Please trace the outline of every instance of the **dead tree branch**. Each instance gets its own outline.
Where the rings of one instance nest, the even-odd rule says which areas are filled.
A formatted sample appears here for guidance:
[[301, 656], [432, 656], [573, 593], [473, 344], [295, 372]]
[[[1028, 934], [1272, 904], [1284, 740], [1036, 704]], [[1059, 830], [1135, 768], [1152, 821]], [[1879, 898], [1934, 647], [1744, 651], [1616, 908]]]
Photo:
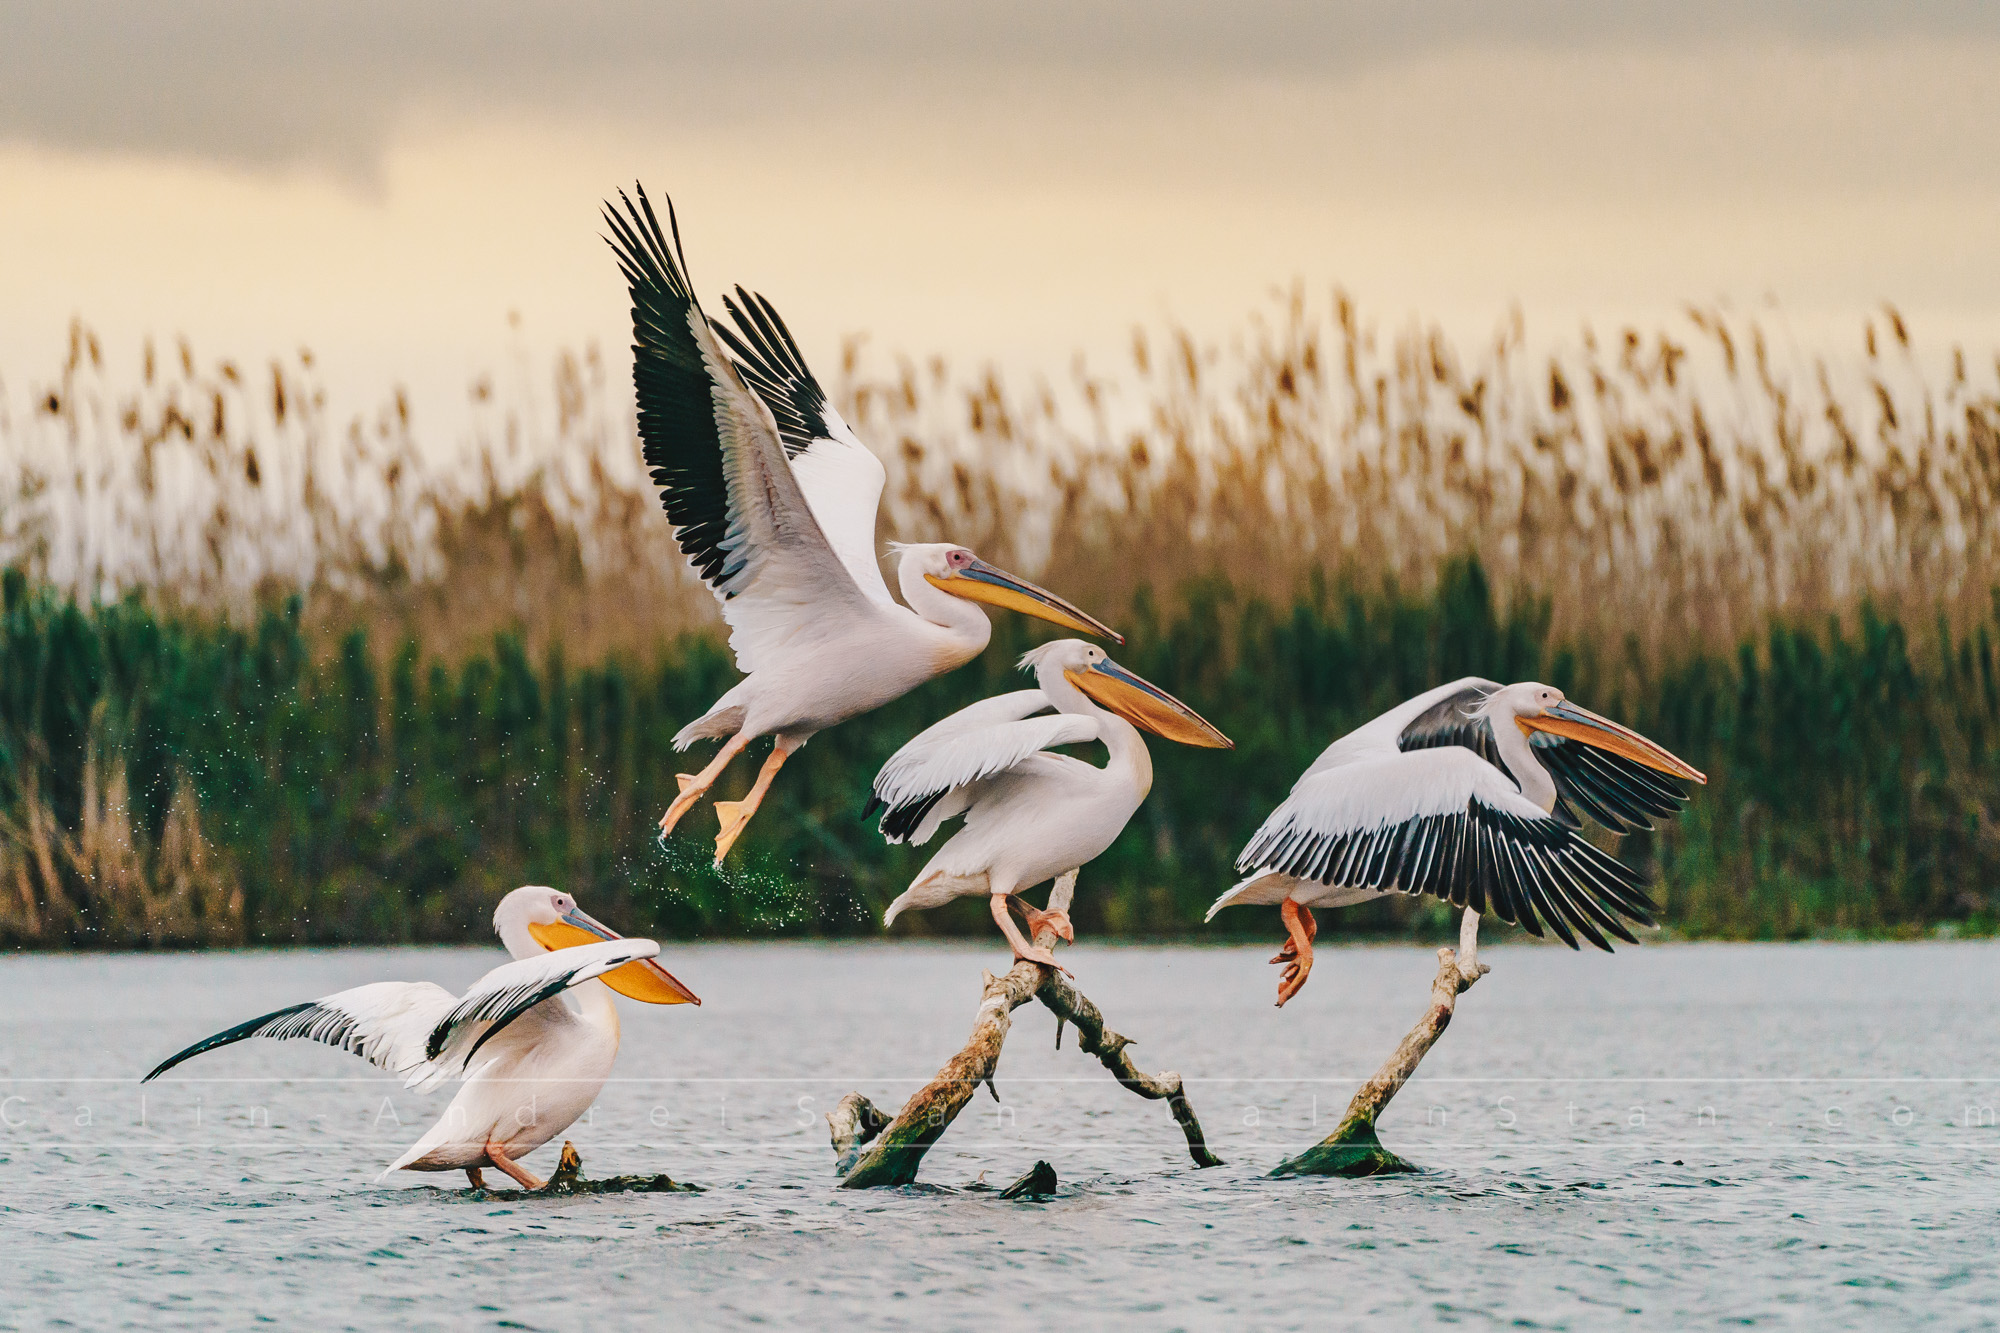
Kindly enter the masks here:
[[1042, 1003], [1057, 1015], [1059, 1025], [1066, 1020], [1077, 1028], [1080, 1048], [1087, 1054], [1095, 1056], [1125, 1087], [1142, 1097], [1153, 1100], [1165, 1100], [1186, 1137], [1190, 1154], [1198, 1168], [1223, 1164], [1206, 1145], [1201, 1126], [1186, 1097], [1179, 1074], [1169, 1071], [1154, 1078], [1139, 1071], [1126, 1050], [1134, 1042], [1110, 1030], [1096, 1005], [1058, 973], [1051, 973], [1037, 993]]
[[1339, 1126], [1318, 1144], [1273, 1170], [1272, 1176], [1327, 1175], [1355, 1177], [1416, 1171], [1415, 1167], [1381, 1145], [1374, 1129], [1378, 1117], [1413, 1073], [1452, 1020], [1457, 997], [1489, 969], [1481, 965], [1472, 977], [1460, 971], [1455, 950], [1441, 947], [1430, 1007], [1372, 1078], [1355, 1093]]
[[[971, 1035], [962, 1049], [891, 1120], [858, 1093], [848, 1094], [827, 1117], [843, 1189], [901, 1185], [913, 1183], [924, 1156], [984, 1082], [990, 1088], [1015, 1008], [1039, 997], [1059, 1019], [1076, 1024], [1084, 1051], [1097, 1057], [1124, 1085], [1145, 1098], [1166, 1100], [1188, 1140], [1190, 1154], [1199, 1167], [1220, 1164], [1208, 1148], [1177, 1073], [1151, 1077], [1138, 1071], [1125, 1051], [1131, 1041], [1108, 1030], [1099, 1010], [1055, 969], [1021, 960], [1002, 977], [987, 974]], [[1078, 873], [1072, 870], [1057, 880], [1048, 899], [1048, 911], [1068, 911]], [[1059, 939], [1046, 927], [1033, 937], [1036, 947], [1053, 949]]]
[[890, 1125], [891, 1117], [876, 1107], [862, 1093], [848, 1093], [827, 1116], [836, 1155], [836, 1173], [845, 1176], [859, 1160], [862, 1150]]

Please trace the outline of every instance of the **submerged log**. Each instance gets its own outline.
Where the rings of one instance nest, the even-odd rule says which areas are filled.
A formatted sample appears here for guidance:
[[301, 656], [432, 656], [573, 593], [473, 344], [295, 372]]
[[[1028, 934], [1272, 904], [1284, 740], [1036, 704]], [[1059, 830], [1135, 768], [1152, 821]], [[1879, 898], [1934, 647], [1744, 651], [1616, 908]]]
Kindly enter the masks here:
[[1000, 1192], [999, 1199], [1010, 1200], [1022, 1198], [1041, 1199], [1053, 1195], [1059, 1187], [1057, 1176], [1052, 1166], [1046, 1161], [1038, 1160], [1031, 1169], [1018, 1180]]
[[[1038, 997], [1059, 1019], [1076, 1025], [1084, 1052], [1095, 1055], [1120, 1082], [1144, 1098], [1167, 1101], [1188, 1142], [1190, 1154], [1198, 1167], [1221, 1164], [1208, 1148], [1177, 1073], [1149, 1076], [1138, 1071], [1125, 1051], [1131, 1040], [1109, 1031], [1099, 1010], [1055, 969], [1021, 959], [1002, 977], [987, 974], [972, 1031], [964, 1047], [891, 1119], [856, 1092], [845, 1097], [827, 1117], [842, 1189], [913, 1184], [925, 1153], [946, 1130], [983, 1082], [998, 1101], [992, 1080], [1016, 1008]], [[1067, 912], [1078, 873], [1073, 870], [1056, 880], [1046, 910]], [[1035, 947], [1053, 949], [1059, 938], [1047, 926], [1035, 932]]]
[[845, 1176], [851, 1171], [866, 1146], [891, 1125], [892, 1117], [878, 1109], [862, 1093], [848, 1093], [828, 1115], [833, 1148], [836, 1155], [836, 1173]]
[[1490, 970], [1487, 966], [1470, 962], [1471, 972], [1460, 969], [1457, 952], [1441, 947], [1430, 1007], [1372, 1078], [1354, 1095], [1338, 1127], [1319, 1143], [1297, 1157], [1285, 1161], [1270, 1173], [1274, 1177], [1317, 1175], [1354, 1177], [1413, 1172], [1418, 1169], [1379, 1143], [1375, 1128], [1378, 1117], [1412, 1074], [1452, 1020], [1457, 996]]
[[674, 1181], [664, 1173], [652, 1176], [625, 1175], [595, 1180], [582, 1177], [580, 1155], [569, 1140], [565, 1140], [557, 1168], [540, 1189], [479, 1189], [469, 1192], [479, 1197], [494, 1200], [521, 1200], [548, 1197], [644, 1192], [649, 1193], [699, 1192], [702, 1187]]

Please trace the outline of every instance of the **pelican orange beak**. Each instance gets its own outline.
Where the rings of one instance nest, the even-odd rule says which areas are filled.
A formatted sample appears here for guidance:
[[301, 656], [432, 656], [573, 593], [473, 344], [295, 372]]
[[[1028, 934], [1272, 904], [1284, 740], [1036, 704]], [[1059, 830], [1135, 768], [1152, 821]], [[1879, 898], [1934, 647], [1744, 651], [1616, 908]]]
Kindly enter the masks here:
[[1517, 723], [1525, 733], [1543, 731], [1598, 748], [1677, 778], [1705, 784], [1706, 776], [1656, 744], [1628, 728], [1567, 701], [1552, 706], [1539, 715], [1517, 717]]
[[1065, 600], [1027, 581], [974, 558], [968, 565], [943, 578], [926, 574], [927, 581], [946, 592], [964, 599], [1014, 610], [1072, 630], [1123, 643], [1123, 637], [1106, 625]]
[[[610, 972], [599, 978], [620, 994], [646, 1003], [668, 1005], [688, 1003], [700, 1005], [700, 998], [652, 959], [639, 959]], [[549, 923], [529, 923], [528, 929], [535, 941], [552, 950], [624, 938], [577, 908], [573, 908], [558, 921]]]
[[1082, 670], [1070, 669], [1064, 672], [1065, 678], [1092, 700], [1143, 729], [1170, 740], [1197, 747], [1234, 749], [1231, 740], [1182, 702], [1107, 659]]

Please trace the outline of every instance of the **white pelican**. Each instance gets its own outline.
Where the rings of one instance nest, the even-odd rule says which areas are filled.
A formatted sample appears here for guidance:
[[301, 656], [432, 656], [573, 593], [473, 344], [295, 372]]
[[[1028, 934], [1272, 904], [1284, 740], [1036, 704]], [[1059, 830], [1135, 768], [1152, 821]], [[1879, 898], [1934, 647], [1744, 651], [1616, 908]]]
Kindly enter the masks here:
[[[957, 897], [987, 893], [992, 913], [1019, 958], [1054, 966], [1053, 954], [1024, 938], [1008, 913], [1009, 896], [1090, 862], [1109, 847], [1149, 793], [1154, 770], [1139, 728], [1188, 745], [1230, 749], [1232, 742], [1183, 703], [1120, 667], [1096, 646], [1072, 639], [1050, 642], [1023, 655], [1020, 665], [1034, 671], [1039, 687], [991, 698], [962, 709], [919, 734], [888, 760], [875, 780], [869, 811], [886, 806], [879, 826], [888, 841], [922, 845], [950, 818], [964, 814], [966, 822], [886, 911], [885, 927], [906, 909], [935, 907]], [[1110, 759], [1103, 769], [1049, 749], [1093, 741], [1104, 744]], [[1074, 939], [1066, 912], [1040, 913], [1022, 903], [1031, 934], [1046, 921], [1065, 939]]]
[[752, 740], [773, 735], [774, 746], [745, 801], [719, 801], [718, 867], [760, 804], [784, 760], [817, 732], [883, 705], [976, 657], [988, 644], [991, 623], [970, 601], [1008, 607], [1069, 628], [1123, 642], [1112, 630], [1067, 602], [948, 543], [901, 547], [898, 576], [905, 606], [892, 599], [880, 571], [873, 536], [886, 470], [832, 408], [771, 303], [740, 289], [728, 306], [738, 332], [710, 325], [691, 291], [674, 218], [671, 250], [642, 188], [621, 214], [607, 206], [605, 214], [633, 302], [635, 385], [643, 450], [684, 556], [719, 599], [742, 681], [673, 738], [678, 750], [705, 738], [725, 741], [718, 755], [697, 774], [679, 774], [680, 792], [659, 823], [663, 838]]
[[[613, 1066], [619, 1043], [619, 1021], [610, 990], [653, 1004], [701, 1003], [694, 994], [653, 960], [660, 949], [652, 940], [623, 938], [582, 912], [568, 893], [527, 885], [508, 894], [496, 909], [493, 926], [514, 960], [489, 972], [459, 997], [429, 982], [376, 982], [273, 1012], [198, 1042], [166, 1060], [141, 1080], [147, 1082], [195, 1055], [253, 1037], [309, 1039], [345, 1049], [406, 1080], [404, 1086], [427, 1092], [455, 1077], [463, 1084], [436, 1124], [382, 1172], [465, 1170], [474, 1188], [483, 1187], [482, 1167], [494, 1166], [531, 1190], [543, 1185], [517, 1161], [567, 1128], [594, 1102]], [[573, 1006], [564, 993], [578, 987]]]
[[1413, 698], [1336, 741], [1318, 757], [1247, 845], [1236, 866], [1247, 877], [1218, 899], [1206, 915], [1240, 904], [1280, 905], [1289, 938], [1273, 962], [1286, 962], [1277, 1003], [1281, 1006], [1303, 987], [1312, 967], [1313, 907], [1343, 907], [1395, 892], [1432, 894], [1463, 908], [1459, 968], [1475, 977], [1477, 925], [1485, 910], [1540, 937], [1542, 920], [1574, 950], [1578, 934], [1609, 953], [1605, 933], [1637, 943], [1619, 917], [1652, 927], [1656, 910], [1635, 873], [1581, 837], [1577, 808], [1616, 834], [1652, 826], [1652, 817], [1677, 815], [1688, 797], [1679, 780], [1706, 782], [1705, 775], [1631, 730], [1565, 700], [1563, 692], [1538, 682], [1507, 685], [1469, 677]]

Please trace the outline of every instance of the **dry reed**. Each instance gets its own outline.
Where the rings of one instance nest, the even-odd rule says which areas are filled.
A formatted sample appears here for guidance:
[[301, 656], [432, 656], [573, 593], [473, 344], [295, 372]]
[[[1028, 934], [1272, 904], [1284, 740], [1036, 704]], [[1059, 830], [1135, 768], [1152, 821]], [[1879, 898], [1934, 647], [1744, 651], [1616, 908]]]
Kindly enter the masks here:
[[[1904, 614], [1981, 615], [2000, 574], [2000, 386], [1977, 383], [1958, 348], [1941, 385], [1921, 376], [1904, 319], [1891, 308], [1866, 321], [1855, 365], [1779, 351], [1757, 321], [1690, 309], [1684, 329], [1581, 339], [1546, 356], [1530, 354], [1518, 318], [1469, 355], [1434, 330], [1380, 333], [1340, 293], [1319, 313], [1296, 292], [1219, 349], [1179, 331], [1135, 332], [1130, 372], [1121, 381], [1077, 373], [1063, 409], [1047, 385], [1013, 392], [993, 373], [960, 383], [940, 361], [871, 374], [851, 340], [840, 366], [825, 368], [843, 410], [890, 467], [884, 538], [958, 540], [1115, 609], [1144, 583], [1163, 593], [1215, 575], [1283, 600], [1315, 569], [1428, 589], [1447, 559], [1475, 553], [1503, 593], [1548, 597], [1556, 635], [1728, 644], [1774, 616], [1848, 615], [1864, 598]], [[557, 357], [546, 407], [500, 402], [488, 381], [474, 386], [475, 429], [463, 449], [419, 448], [400, 390], [376, 413], [333, 424], [309, 354], [249, 374], [230, 361], [200, 366], [185, 342], [164, 357], [148, 344], [139, 387], [107, 383], [96, 336], [78, 325], [58, 378], [33, 387], [27, 413], [0, 421], [1, 559], [87, 598], [139, 588], [183, 606], [241, 610], [278, 590], [305, 590], [314, 619], [375, 625], [378, 643], [419, 625], [432, 646], [482, 643], [508, 625], [587, 660], [714, 621], [684, 572], [638, 462], [628, 397], [595, 350]]]
[[[1718, 781], [1693, 821], [1659, 843], [1672, 917], [1706, 933], [1785, 933], [1992, 917], [1990, 894], [1960, 882], [1993, 859], [1994, 814], [1992, 589], [1999, 586], [2000, 390], [1954, 349], [1941, 384], [1925, 379], [1900, 314], [1880, 311], [1847, 361], [1783, 352], [1755, 320], [1691, 309], [1683, 327], [1530, 351], [1518, 319], [1470, 353], [1425, 328], [1385, 335], [1338, 294], [1320, 311], [1294, 292], [1220, 347], [1175, 331], [1136, 334], [1127, 372], [1019, 392], [989, 373], [964, 382], [938, 361], [871, 371], [852, 340], [828, 380], [844, 412], [890, 467], [883, 538], [960, 540], [1135, 628], [1133, 663], [1191, 697], [1231, 690], [1255, 709], [1216, 718], [1245, 741], [1229, 808], [1199, 798], [1207, 782], [1168, 757], [1148, 817], [1104, 863], [1113, 888], [1083, 918], [1108, 929], [1175, 928], [1192, 919], [1261, 808], [1327, 733], [1444, 671], [1540, 671], [1715, 750]], [[400, 392], [371, 414], [336, 423], [307, 353], [254, 370], [147, 345], [137, 385], [108, 376], [96, 336], [77, 325], [59, 372], [17, 402], [0, 386], [0, 562], [15, 570], [16, 653], [41, 653], [0, 720], [0, 936], [136, 944], [266, 938], [448, 938], [478, 915], [467, 904], [511, 874], [552, 872], [634, 894], [638, 815], [666, 770], [665, 734], [724, 681], [709, 598], [684, 571], [639, 462], [626, 389], [594, 350], [557, 357], [549, 396], [474, 386], [472, 437], [457, 451], [422, 442]], [[840, 814], [854, 776], [937, 709], [1001, 682], [1001, 665], [816, 743], [784, 812], [793, 864], [819, 928], [851, 929], [908, 869]], [[315, 661], [266, 675], [290, 700], [270, 714], [265, 777], [197, 702], [181, 721], [112, 724], [167, 688], [102, 664], [164, 635], [186, 643], [147, 659], [169, 675], [184, 658], [226, 683], [302, 651]], [[1835, 762], [1798, 738], [1817, 691], [1894, 743], [1876, 768], [1788, 795], [1798, 764]], [[659, 913], [673, 931], [743, 927], [718, 883]], [[253, 785], [270, 822], [254, 829], [231, 807]], [[1890, 714], [1921, 681], [1941, 682], [1916, 714]], [[280, 734], [314, 737], [295, 772]], [[429, 893], [412, 927], [397, 891]], [[1865, 769], [1876, 752], [1849, 745], [1836, 762]], [[388, 754], [373, 737], [394, 734], [424, 753]], [[44, 705], [50, 691], [75, 693], [62, 722]], [[151, 609], [105, 615], [128, 592]], [[145, 750], [143, 793], [127, 777]]]

